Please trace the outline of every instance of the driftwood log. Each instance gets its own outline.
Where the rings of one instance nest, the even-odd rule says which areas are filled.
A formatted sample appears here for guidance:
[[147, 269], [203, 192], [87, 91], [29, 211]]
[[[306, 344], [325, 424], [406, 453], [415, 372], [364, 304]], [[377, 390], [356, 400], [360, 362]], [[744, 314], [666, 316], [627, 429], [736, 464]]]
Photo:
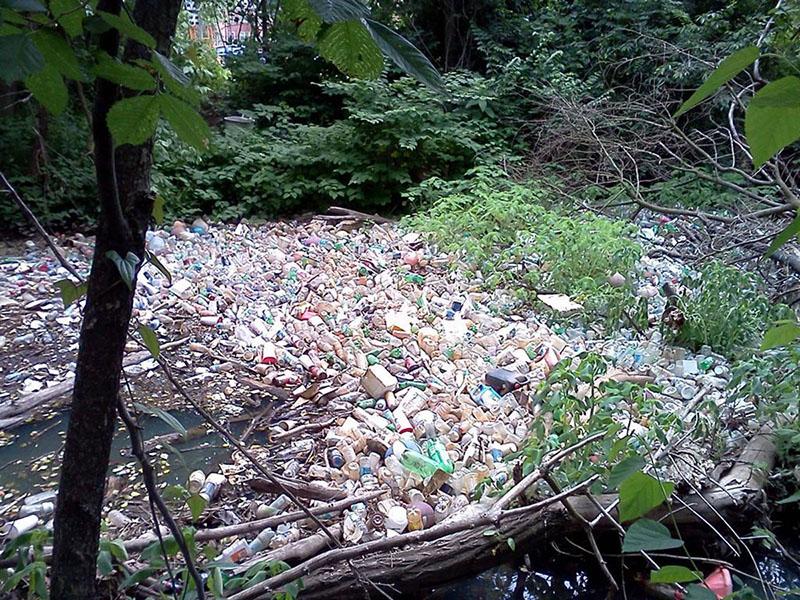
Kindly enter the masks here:
[[[550, 542], [563, 541], [565, 535], [582, 532], [581, 524], [572, 518], [562, 504], [552, 504], [536, 512], [516, 511], [494, 526], [481, 525], [422, 543], [406, 545], [379, 552], [365, 553], [350, 559], [362, 577], [367, 577], [375, 583], [390, 585], [401, 592], [412, 595], [428, 588], [481, 572], [493, 566], [510, 560], [521, 552], [548, 547]], [[709, 523], [724, 531], [727, 523], [744, 523], [749, 530], [754, 516], [763, 504], [763, 487], [774, 460], [775, 450], [769, 429], [762, 429], [747, 445], [733, 467], [719, 480], [718, 484], [703, 493], [684, 496], [681, 503], [673, 503], [671, 517], [663, 522], [671, 528], [673, 520], [680, 526], [692, 527], [695, 531], [710, 534]], [[325, 552], [314, 559], [320, 563], [323, 557], [337, 552], [341, 559], [318, 565], [302, 575], [304, 586], [303, 597], [325, 599], [352, 597], [363, 592], [351, 569], [343, 560], [342, 548]], [[616, 526], [587, 496], [575, 496], [568, 500], [574, 510], [585, 519], [596, 524], [595, 531], [612, 531]], [[615, 519], [617, 497], [614, 493], [594, 497]], [[654, 510], [650, 518], [658, 519], [667, 515], [668, 508]], [[472, 513], [463, 516], [480, 524], [479, 515]], [[514, 538], [516, 551], [511, 551], [507, 538]]]
[[[38, 409], [45, 405], [54, 404], [71, 394], [74, 382], [74, 375], [70, 375], [63, 381], [39, 391], [25, 395], [16, 400], [0, 404], [0, 430], [8, 430], [18, 426], [23, 423]], [[123, 367], [128, 367], [139, 364], [151, 358], [151, 353], [147, 350], [130, 353], [124, 358]], [[162, 345], [160, 349], [165, 350], [176, 347], [188, 341], [188, 337]]]

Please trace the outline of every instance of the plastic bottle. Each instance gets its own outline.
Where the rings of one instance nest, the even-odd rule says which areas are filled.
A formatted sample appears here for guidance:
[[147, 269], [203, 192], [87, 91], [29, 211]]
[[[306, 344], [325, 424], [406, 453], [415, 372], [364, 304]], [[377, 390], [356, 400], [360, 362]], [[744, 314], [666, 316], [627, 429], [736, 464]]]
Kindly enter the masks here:
[[[336, 448], [329, 448], [326, 455], [327, 461], [329, 467], [339, 469], [345, 464], [345, 460], [343, 454]], [[355, 455], [352, 457], [355, 458]]]
[[407, 449], [399, 458], [402, 465], [408, 470], [425, 478], [429, 477], [435, 473], [440, 467], [439, 463], [424, 455], [412, 450]]
[[431, 439], [426, 444], [426, 452], [429, 458], [433, 460], [437, 464], [438, 468], [447, 473], [451, 474], [454, 470], [454, 465], [447, 452], [445, 445], [437, 439]]
[[209, 503], [213, 501], [219, 493], [220, 489], [227, 479], [221, 473], [212, 473], [207, 476], [199, 494], [202, 497]]
[[421, 513], [419, 509], [413, 507], [407, 510], [407, 520], [408, 524], [407, 526], [409, 531], [413, 531], [422, 530], [424, 526]]
[[276, 534], [272, 528], [266, 528], [258, 534], [258, 535], [248, 546], [249, 555], [255, 554], [267, 548]]
[[189, 476], [188, 480], [187, 489], [190, 494], [196, 494], [201, 490], [206, 479], [205, 473], [201, 470], [194, 470]]

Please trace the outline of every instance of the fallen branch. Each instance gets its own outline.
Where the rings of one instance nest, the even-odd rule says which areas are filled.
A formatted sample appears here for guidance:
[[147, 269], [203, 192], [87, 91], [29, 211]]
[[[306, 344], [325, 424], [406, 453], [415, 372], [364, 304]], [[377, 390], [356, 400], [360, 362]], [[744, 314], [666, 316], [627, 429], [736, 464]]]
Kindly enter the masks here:
[[[228, 537], [250, 533], [259, 532], [269, 527], [274, 527], [281, 524], [294, 522], [308, 517], [305, 511], [301, 511], [293, 512], [242, 523], [210, 529], [201, 529], [195, 533], [195, 540], [199, 542], [222, 539]], [[376, 498], [384, 494], [385, 490], [378, 490], [373, 492], [352, 497], [327, 505], [310, 509], [314, 515], [325, 515], [331, 513], [337, 513], [355, 503], [368, 501]], [[157, 535], [153, 533], [148, 536], [144, 536], [123, 543], [126, 550], [130, 553], [141, 551], [157, 539]]]
[[[17, 426], [27, 420], [33, 411], [41, 406], [71, 393], [74, 383], [74, 375], [70, 375], [66, 380], [50, 387], [21, 397], [17, 400], [0, 405], [0, 429], [10, 429]], [[149, 350], [144, 350], [127, 355], [123, 361], [123, 368], [139, 364], [153, 357]], [[179, 340], [163, 344], [161, 348], [162, 351], [171, 349], [181, 345], [189, 340], [188, 336]]]
[[266, 493], [284, 493], [288, 490], [296, 496], [306, 498], [320, 500], [329, 500], [342, 499], [347, 496], [347, 491], [339, 488], [334, 488], [318, 483], [309, 483], [281, 478], [277, 481], [271, 481], [267, 479], [255, 478], [248, 481], [248, 485], [255, 491]]
[[336, 215], [340, 215], [360, 220], [371, 221], [381, 224], [390, 224], [395, 222], [394, 220], [375, 214], [369, 214], [342, 207], [330, 206], [327, 212]]
[[319, 422], [305, 424], [271, 436], [271, 441], [274, 442], [285, 441], [303, 433], [319, 431], [328, 427], [334, 424], [337, 419], [334, 418]]

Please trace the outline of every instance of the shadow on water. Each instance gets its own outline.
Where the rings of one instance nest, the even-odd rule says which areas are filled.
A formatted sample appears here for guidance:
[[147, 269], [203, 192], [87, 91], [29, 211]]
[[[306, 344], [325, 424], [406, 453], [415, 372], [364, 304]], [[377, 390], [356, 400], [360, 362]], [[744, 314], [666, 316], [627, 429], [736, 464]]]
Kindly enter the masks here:
[[[489, 600], [656, 600], [663, 597], [647, 593], [644, 587], [629, 579], [624, 590], [609, 596], [607, 583], [602, 574], [591, 566], [592, 557], [586, 557], [582, 565], [568, 557], [564, 560], [555, 557], [534, 560], [531, 572], [506, 564], [486, 571], [474, 577], [436, 588], [424, 595], [425, 600], [462, 600], [466, 599]], [[783, 600], [800, 600], [800, 564], [767, 551], [754, 549], [755, 557], [764, 580], [774, 591], [791, 590], [795, 592], [777, 596]], [[741, 590], [743, 582], [751, 587], [756, 596], [742, 596], [742, 600], [769, 599], [776, 597], [763, 592], [758, 581], [734, 574], [734, 591]], [[795, 532], [786, 531], [780, 537], [785, 538], [784, 545], [793, 556], [800, 560], [800, 540]], [[753, 563], [748, 559], [732, 561], [735, 569], [748, 573], [754, 573]], [[609, 565], [613, 572], [619, 572], [619, 565]]]
[[[64, 412], [50, 419], [24, 425], [14, 430], [15, 437], [0, 449], [0, 486], [7, 492], [27, 494], [54, 488], [57, 483], [59, 460], [68, 422], [68, 413]], [[184, 483], [191, 471], [200, 468], [208, 472], [229, 459], [230, 451], [214, 433], [185, 442], [163, 447], [157, 453], [168, 455], [169, 471], [160, 475], [158, 480], [170, 483]], [[120, 427], [115, 434], [112, 446], [109, 474], [113, 474], [116, 467], [136, 461], [129, 453], [130, 443], [126, 429]], [[174, 432], [170, 426], [158, 418], [142, 416], [141, 420], [144, 430], [145, 440]], [[191, 411], [171, 411], [187, 429], [200, 425], [203, 419]], [[232, 432], [236, 435], [241, 434], [247, 423], [231, 425]]]

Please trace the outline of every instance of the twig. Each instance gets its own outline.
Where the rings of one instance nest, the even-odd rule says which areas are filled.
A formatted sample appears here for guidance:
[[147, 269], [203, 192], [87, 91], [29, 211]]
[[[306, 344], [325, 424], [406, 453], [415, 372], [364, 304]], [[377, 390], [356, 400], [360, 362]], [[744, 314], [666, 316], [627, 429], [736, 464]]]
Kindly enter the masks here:
[[[205, 596], [204, 591], [204, 583], [195, 565], [182, 532], [175, 522], [163, 500], [159, 495], [155, 478], [155, 474], [144, 450], [140, 427], [129, 413], [123, 399], [119, 395], [117, 399], [119, 413], [128, 430], [131, 441], [132, 451], [141, 466], [143, 479], [151, 502], [157, 506], [180, 549], [186, 563], [187, 568], [196, 585], [196, 593], [199, 600], [203, 600]], [[156, 521], [155, 530], [164, 548], [158, 524]]]
[[22, 212], [39, 234], [53, 253], [60, 264], [82, 284], [85, 280], [72, 265], [67, 260], [46, 231], [37, 218], [20, 196], [2, 172], [0, 172], [0, 178], [6, 189]]
[[588, 437], [567, 448], [560, 451], [548, 459], [544, 461], [540, 467], [529, 474], [502, 496], [492, 507], [490, 511], [496, 514], [505, 508], [521, 495], [534, 483], [542, 478], [549, 470], [553, 466], [558, 463], [564, 458], [579, 449], [587, 445], [604, 437], [606, 432], [599, 432]]
[[[612, 587], [615, 591], [620, 589], [618, 584], [608, 568], [607, 564], [600, 550], [593, 532], [591, 524], [581, 515], [576, 511], [567, 498], [564, 498], [561, 502], [571, 516], [580, 523], [589, 540], [593, 553], [602, 571]], [[544, 474], [543, 479], [553, 491], [557, 494], [561, 492], [561, 488], [555, 480], [550, 474]]]

